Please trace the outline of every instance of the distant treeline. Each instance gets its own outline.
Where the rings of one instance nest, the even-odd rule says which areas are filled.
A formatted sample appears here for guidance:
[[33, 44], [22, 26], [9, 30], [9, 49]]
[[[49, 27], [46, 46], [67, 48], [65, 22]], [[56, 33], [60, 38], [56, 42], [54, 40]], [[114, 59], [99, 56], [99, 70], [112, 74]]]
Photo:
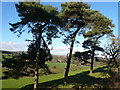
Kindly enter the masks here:
[[0, 53], [7, 54], [19, 53], [23, 51], [18, 51], [14, 52], [10, 51], [0, 50]]

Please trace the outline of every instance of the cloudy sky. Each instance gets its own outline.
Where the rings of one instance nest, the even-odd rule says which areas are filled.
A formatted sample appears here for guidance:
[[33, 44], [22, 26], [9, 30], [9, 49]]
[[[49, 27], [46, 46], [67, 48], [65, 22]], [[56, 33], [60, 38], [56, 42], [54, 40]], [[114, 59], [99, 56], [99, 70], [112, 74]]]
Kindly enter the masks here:
[[[24, 40], [31, 38], [31, 35], [26, 32], [22, 34], [23, 35], [19, 38], [18, 39], [17, 34], [12, 33], [9, 29], [10, 27], [9, 23], [14, 23], [19, 21], [20, 20], [18, 16], [18, 12], [17, 14], [15, 7], [15, 2], [2, 2], [2, 40], [0, 40], [0, 45], [2, 45], [2, 47], [0, 47], [0, 51], [2, 48], [2, 50], [15, 51], [25, 51], [27, 50], [27, 46], [29, 43]], [[90, 2], [87, 4], [91, 4], [91, 8], [95, 10], [99, 10], [100, 12], [106, 16], [111, 19], [116, 26], [114, 29], [115, 29], [114, 33], [117, 37], [118, 35], [118, 3], [116, 2]], [[63, 38], [59, 38], [61, 39], [54, 39], [52, 45], [48, 47], [52, 48], [53, 46], [52, 54], [59, 55], [66, 55], [69, 51], [69, 46], [66, 45], [62, 43]], [[81, 41], [81, 44], [77, 45], [75, 43], [74, 51], [84, 51], [84, 50], [81, 45], [82, 45], [83, 39], [82, 35], [81, 37], [77, 37], [77, 40]], [[41, 4], [48, 5], [50, 4], [59, 8], [57, 9], [60, 10], [60, 6], [61, 2], [53, 2], [55, 3], [51, 2], [47, 3], [44, 2]], [[106, 41], [105, 42], [105, 38], [100, 39], [103, 40], [102, 45], [104, 45]]]
[[19, 43], [15, 42], [6, 42], [2, 41], [4, 42], [0, 42], [1, 45], [2, 43], [2, 48], [3, 50], [16, 51], [22, 51], [27, 50], [27, 47], [26, 47], [28, 44], [28, 42]]

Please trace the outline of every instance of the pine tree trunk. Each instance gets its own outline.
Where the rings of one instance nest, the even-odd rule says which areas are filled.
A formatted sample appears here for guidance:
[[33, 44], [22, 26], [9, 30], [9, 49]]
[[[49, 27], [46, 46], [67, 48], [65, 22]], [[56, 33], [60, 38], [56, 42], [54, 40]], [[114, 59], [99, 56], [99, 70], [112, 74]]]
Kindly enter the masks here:
[[118, 72], [120, 73], [120, 65], [118, 68]]
[[67, 60], [67, 64], [64, 77], [64, 82], [66, 85], [67, 82], [68, 74], [70, 66], [72, 54], [74, 43], [74, 41], [72, 41], [70, 48], [70, 53]]
[[119, 72], [119, 64], [117, 62], [115, 57], [113, 55], [113, 58], [115, 63], [116, 69], [117, 67], [117, 72]]
[[93, 72], [94, 62], [94, 58], [95, 50], [92, 50], [92, 55], [91, 60], [90, 73], [88, 74], [92, 74]]
[[37, 40], [36, 47], [37, 45], [37, 51], [36, 55], [37, 53], [36, 58], [35, 70], [34, 83], [34, 90], [38, 90], [38, 84], [39, 74], [38, 76], [39, 70], [39, 65], [38, 64], [40, 59], [39, 55], [40, 57], [40, 52], [41, 38], [42, 32], [40, 32], [38, 37]]
[[70, 51], [69, 55], [67, 59], [67, 65], [65, 69], [64, 82], [66, 85], [67, 81], [68, 75], [71, 61], [72, 53], [74, 45], [75, 38], [77, 33], [80, 29], [79, 27], [75, 32], [73, 36], [72, 41], [70, 47]]
[[35, 75], [34, 80], [35, 78], [34, 83], [34, 90], [38, 90], [38, 79], [39, 79], [38, 75], [39, 71], [38, 73], [38, 66], [36, 61]]

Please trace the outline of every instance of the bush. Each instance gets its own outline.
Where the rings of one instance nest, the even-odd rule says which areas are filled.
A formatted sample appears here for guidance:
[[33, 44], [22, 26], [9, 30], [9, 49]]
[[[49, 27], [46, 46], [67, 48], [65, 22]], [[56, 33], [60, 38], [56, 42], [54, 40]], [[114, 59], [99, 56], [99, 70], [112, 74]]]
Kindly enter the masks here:
[[111, 77], [107, 79], [106, 83], [107, 81], [107, 83], [105, 87], [108, 88], [120, 88], [120, 72], [110, 72], [110, 75]]

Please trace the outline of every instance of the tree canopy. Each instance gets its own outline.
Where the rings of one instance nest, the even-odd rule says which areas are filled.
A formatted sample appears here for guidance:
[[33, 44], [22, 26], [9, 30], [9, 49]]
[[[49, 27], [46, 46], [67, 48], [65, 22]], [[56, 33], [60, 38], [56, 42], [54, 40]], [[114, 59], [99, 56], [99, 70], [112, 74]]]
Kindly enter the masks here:
[[12, 27], [11, 26], [10, 30], [15, 33], [19, 33], [18, 34], [19, 37], [22, 33], [22, 32], [26, 31], [26, 28], [29, 34], [29, 31], [33, 35], [35, 42], [35, 47], [34, 46], [34, 45], [30, 45], [34, 48], [36, 48], [35, 55], [36, 57], [35, 58], [33, 57], [34, 58], [36, 63], [35, 64], [35, 79], [34, 88], [37, 89], [38, 89], [38, 73], [39, 65], [37, 64], [41, 63], [40, 67], [41, 65], [42, 67], [42, 62], [44, 65], [45, 61], [41, 61], [43, 60], [41, 59], [46, 60], [40, 57], [44, 56], [44, 52], [42, 52], [41, 46], [42, 42], [42, 38], [46, 37], [46, 39], [49, 45], [50, 44], [52, 43], [52, 38], [58, 38], [58, 34], [59, 30], [58, 28], [60, 23], [60, 20], [57, 15], [58, 13], [57, 8], [55, 7], [50, 6], [52, 5], [43, 5], [38, 2], [20, 2], [17, 4], [15, 4], [17, 12], [18, 12], [18, 16], [20, 17], [20, 21], [16, 23], [12, 24], [10, 22], [10, 24]]
[[[14, 33], [18, 33], [18, 38], [24, 31], [28, 31], [28, 33], [32, 33], [34, 39], [29, 41], [31, 41], [31, 42], [28, 49], [27, 54], [31, 62], [35, 64], [32, 65], [35, 67], [35, 81], [34, 88], [38, 89], [38, 69], [45, 66], [45, 61], [51, 60], [51, 56], [50, 51], [47, 46], [47, 44], [51, 44], [52, 42], [52, 38], [60, 38], [59, 34], [64, 36], [64, 38], [63, 43], [68, 44], [70, 44], [70, 52], [68, 53], [67, 64], [65, 74], [65, 83], [67, 80], [68, 74], [70, 66], [72, 54], [73, 49], [75, 41], [78, 43], [81, 42], [76, 40], [76, 38], [77, 34], [78, 36], [82, 35], [86, 39], [83, 43], [83, 47], [90, 50], [87, 52], [82, 53], [78, 52], [75, 53], [75, 57], [87, 59], [85, 57], [87, 54], [89, 59], [90, 55], [91, 57], [91, 66], [93, 70], [93, 62], [96, 49], [97, 50], [103, 51], [104, 50], [100, 47], [100, 43], [99, 39], [105, 35], [113, 36], [112, 31], [113, 33], [112, 27], [113, 29], [114, 25], [111, 20], [96, 10], [92, 10], [88, 4], [83, 2], [70, 2], [62, 3], [61, 6], [62, 8], [60, 12], [56, 9], [58, 8], [50, 5], [43, 5], [38, 2], [20, 2], [17, 4], [15, 4], [16, 9], [20, 18], [20, 21], [15, 23], [10, 23], [11, 27], [10, 30]], [[46, 41], [44, 39], [45, 37]], [[87, 53], [91, 53], [91, 55], [90, 54]]]
[[[73, 46], [74, 48], [74, 43], [76, 40], [76, 35], [81, 35], [82, 33], [85, 38], [88, 38], [86, 37], [91, 38], [96, 41], [97, 40], [101, 37], [105, 35], [106, 34], [112, 34], [112, 27], [114, 27], [114, 25], [113, 25], [111, 20], [105, 16], [100, 13], [99, 11], [90, 9], [90, 5], [86, 4], [88, 3], [80, 2], [68, 2], [61, 4], [62, 9], [59, 15], [59, 16], [61, 19], [63, 23], [62, 24], [64, 28], [64, 31], [66, 31], [65, 39], [64, 39], [63, 43], [68, 44], [70, 44], [70, 50], [69, 54], [68, 59], [66, 70], [65, 77], [67, 78], [69, 70], [72, 54]], [[80, 42], [78, 41], [77, 41], [78, 43]]]
[[59, 22], [59, 20], [57, 16], [58, 13], [57, 8], [58, 7], [53, 7], [50, 5], [43, 5], [38, 2], [20, 2], [19, 4], [15, 4], [17, 12], [18, 12], [18, 16], [20, 17], [20, 22], [19, 22], [12, 24], [10, 23], [11, 26], [13, 26], [9, 29], [13, 32], [15, 33], [19, 33], [18, 34], [19, 37], [22, 33], [23, 32], [27, 30], [27, 31], [32, 33], [34, 35], [38, 34], [39, 32], [40, 31], [44, 33], [47, 33], [43, 35], [48, 38], [46, 39], [49, 41], [51, 41], [51, 38], [49, 37], [55, 37], [55, 38], [57, 37], [57, 33], [58, 31], [57, 26]]

